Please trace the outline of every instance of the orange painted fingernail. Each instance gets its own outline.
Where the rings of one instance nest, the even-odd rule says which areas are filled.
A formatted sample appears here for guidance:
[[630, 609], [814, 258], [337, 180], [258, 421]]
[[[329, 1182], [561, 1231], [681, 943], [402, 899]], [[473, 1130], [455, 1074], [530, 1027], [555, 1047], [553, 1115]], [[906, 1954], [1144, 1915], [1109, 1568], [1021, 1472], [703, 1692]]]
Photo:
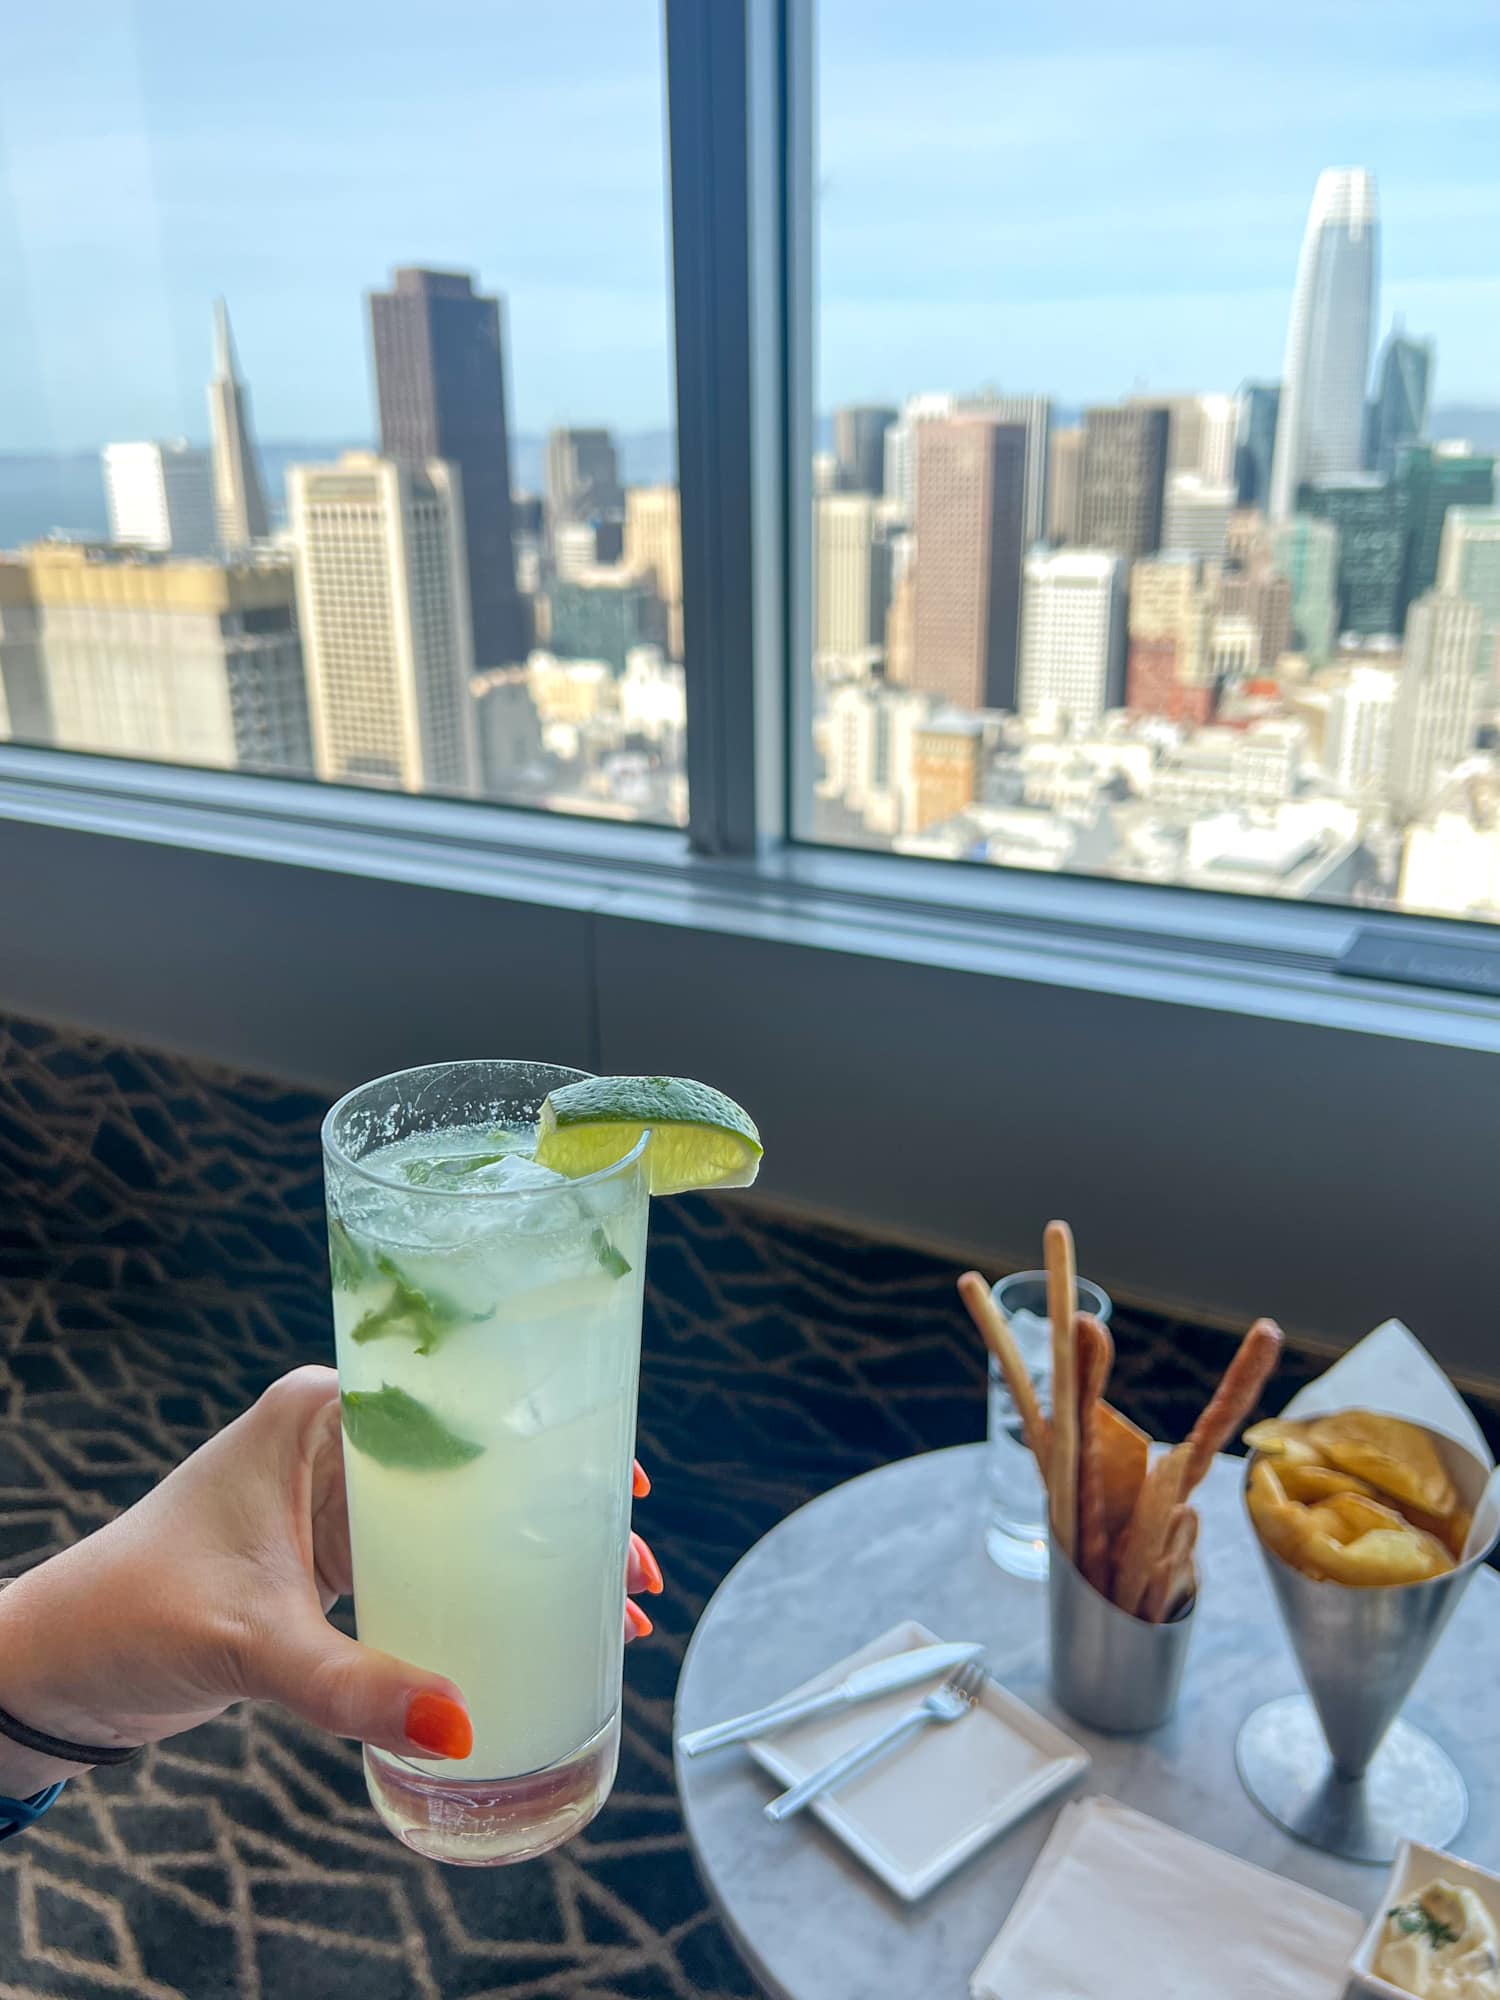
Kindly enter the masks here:
[[651, 1491], [651, 1480], [637, 1461], [633, 1468], [632, 1493], [634, 1498], [643, 1498], [648, 1496]]
[[626, 1606], [626, 1617], [632, 1628], [632, 1636], [638, 1638], [649, 1636], [654, 1629], [652, 1621], [647, 1615], [633, 1600], [627, 1599]]
[[408, 1740], [425, 1752], [446, 1758], [461, 1759], [472, 1754], [474, 1740], [473, 1725], [463, 1705], [449, 1696], [432, 1692], [421, 1692], [413, 1696], [407, 1708], [404, 1727]]
[[644, 1575], [643, 1588], [650, 1594], [661, 1594], [664, 1589], [664, 1580], [659, 1564], [648, 1544], [638, 1535], [632, 1535], [632, 1544]]

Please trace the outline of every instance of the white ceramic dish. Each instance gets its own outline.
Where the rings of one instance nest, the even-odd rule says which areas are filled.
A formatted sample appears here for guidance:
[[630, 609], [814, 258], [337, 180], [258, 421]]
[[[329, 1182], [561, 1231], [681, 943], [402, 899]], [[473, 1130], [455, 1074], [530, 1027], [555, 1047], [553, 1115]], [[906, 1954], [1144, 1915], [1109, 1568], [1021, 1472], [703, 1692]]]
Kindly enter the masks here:
[[[927, 1893], [970, 1856], [1085, 1772], [1091, 1760], [1080, 1744], [988, 1678], [970, 1714], [951, 1724], [932, 1723], [916, 1738], [807, 1808], [903, 1900], [914, 1901]], [[747, 1747], [758, 1765], [789, 1787], [921, 1701], [928, 1688], [921, 1684], [751, 1741]], [[904, 1621], [796, 1690], [799, 1695], [834, 1684], [854, 1667], [936, 1641], [937, 1636], [915, 1621]]]
[[1435, 1850], [1415, 1842], [1404, 1842], [1398, 1851], [1372, 1919], [1351, 1962], [1351, 1995], [1371, 1996], [1371, 2000], [1411, 2000], [1410, 1993], [1378, 1976], [1372, 1969], [1380, 1947], [1388, 1912], [1437, 1877], [1474, 1891], [1500, 1931], [1500, 1876], [1444, 1851]]

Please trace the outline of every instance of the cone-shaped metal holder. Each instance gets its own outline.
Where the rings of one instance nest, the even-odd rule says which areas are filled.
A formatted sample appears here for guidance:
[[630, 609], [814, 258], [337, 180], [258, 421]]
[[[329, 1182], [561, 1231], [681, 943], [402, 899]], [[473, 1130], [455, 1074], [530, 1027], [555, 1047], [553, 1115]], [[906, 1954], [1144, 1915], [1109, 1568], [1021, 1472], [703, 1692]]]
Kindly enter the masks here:
[[[1257, 1710], [1242, 1728], [1237, 1745], [1237, 1767], [1248, 1792], [1271, 1817], [1307, 1843], [1352, 1860], [1390, 1861], [1403, 1838], [1442, 1848], [1456, 1836], [1467, 1814], [1467, 1792], [1453, 1762], [1428, 1736], [1395, 1719], [1480, 1563], [1500, 1540], [1500, 1520], [1457, 1568], [1446, 1575], [1407, 1585], [1354, 1587], [1308, 1579], [1257, 1540], [1309, 1699], [1285, 1697]], [[1486, 1467], [1462, 1446], [1431, 1432], [1468, 1507], [1480, 1508], [1489, 1476]]]

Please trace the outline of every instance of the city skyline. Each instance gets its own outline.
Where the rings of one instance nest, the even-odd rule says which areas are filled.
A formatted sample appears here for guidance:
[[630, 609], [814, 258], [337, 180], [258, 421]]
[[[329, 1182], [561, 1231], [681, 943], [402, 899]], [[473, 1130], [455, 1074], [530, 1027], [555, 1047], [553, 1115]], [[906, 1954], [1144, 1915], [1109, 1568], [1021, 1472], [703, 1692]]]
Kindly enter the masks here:
[[[197, 437], [201, 426], [200, 315], [204, 298], [226, 293], [257, 385], [263, 438], [362, 438], [371, 428], [359, 294], [403, 260], [468, 269], [509, 300], [515, 430], [604, 422], [626, 431], [666, 427], [671, 417], [660, 22], [654, 5], [578, 6], [567, 19], [455, 4], [421, 23], [421, 37], [362, 36], [359, 90], [328, 87], [349, 46], [348, 9], [268, 7], [212, 24], [164, 0], [126, 23], [100, 5], [56, 23], [39, 14], [11, 23], [0, 93], [0, 259], [20, 280], [0, 338], [0, 444], [11, 449], [87, 450], [114, 437]], [[1056, 22], [976, 16], [947, 0], [918, 15], [827, 0], [820, 9], [820, 404], [898, 401], [908, 385], [999, 383], [1076, 405], [1138, 390], [1222, 389], [1279, 376], [1296, 241], [1315, 174], [1330, 160], [1363, 160], [1382, 184], [1386, 252], [1378, 339], [1395, 316], [1442, 337], [1438, 403], [1492, 397], [1489, 330], [1500, 296], [1488, 247], [1500, 232], [1500, 188], [1491, 136], [1500, 108], [1490, 10], [1459, 0], [1418, 8], [1391, 0], [1378, 16], [1273, 0], [1241, 28], [1174, 4], [1120, 25], [1099, 5], [1074, 5]], [[371, 144], [371, 104], [412, 116], [427, 136], [419, 160]], [[1139, 120], [1141, 93], [1173, 109], [1157, 133]], [[92, 337], [106, 297], [114, 339], [102, 358]], [[495, 203], [494, 188], [522, 184], [526, 203]], [[504, 66], [493, 82], [482, 58], [493, 45]]]

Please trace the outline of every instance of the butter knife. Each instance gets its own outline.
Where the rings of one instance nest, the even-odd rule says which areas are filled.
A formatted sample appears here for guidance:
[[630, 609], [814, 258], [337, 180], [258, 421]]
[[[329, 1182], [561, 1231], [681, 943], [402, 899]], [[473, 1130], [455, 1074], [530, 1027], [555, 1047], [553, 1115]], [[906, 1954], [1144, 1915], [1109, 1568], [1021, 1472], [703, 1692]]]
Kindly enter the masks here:
[[926, 1679], [938, 1677], [977, 1657], [984, 1650], [981, 1642], [956, 1642], [929, 1645], [893, 1655], [854, 1669], [836, 1686], [805, 1695], [789, 1697], [757, 1710], [683, 1735], [677, 1742], [684, 1755], [690, 1757], [917, 1684]]

